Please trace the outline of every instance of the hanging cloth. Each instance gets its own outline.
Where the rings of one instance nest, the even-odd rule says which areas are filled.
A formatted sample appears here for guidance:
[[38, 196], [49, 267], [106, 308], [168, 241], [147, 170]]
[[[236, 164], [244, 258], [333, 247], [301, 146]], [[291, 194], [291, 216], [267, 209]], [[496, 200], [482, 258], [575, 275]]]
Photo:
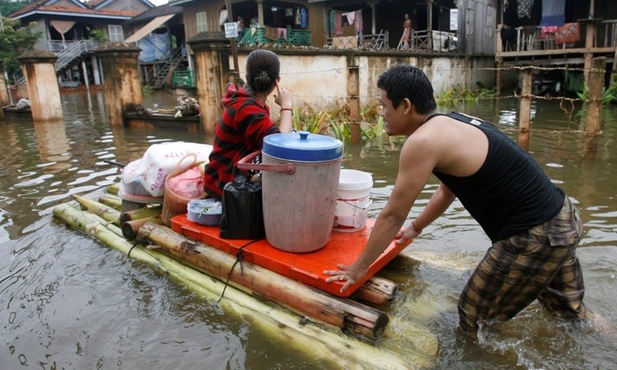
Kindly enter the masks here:
[[62, 42], [65, 42], [65, 39], [64, 34], [70, 30], [74, 25], [77, 22], [71, 21], [64, 21], [52, 20], [49, 24], [61, 34]]
[[348, 12], [341, 14], [346, 18], [349, 25], [353, 25], [355, 20], [355, 12]]
[[517, 9], [517, 14], [519, 19], [526, 18], [530, 18], [531, 16], [531, 10], [534, 4], [534, 0], [518, 0]]
[[307, 27], [307, 9], [304, 7], [302, 7], [300, 11], [301, 28], [304, 29], [308, 28]]
[[300, 27], [301, 25], [301, 12], [300, 7], [297, 7], [295, 15], [295, 19], [294, 20], [295, 26]]
[[361, 33], [363, 30], [363, 23], [362, 10], [359, 10], [355, 11], [355, 28], [358, 33]]
[[542, 16], [540, 26], [561, 26], [565, 24], [565, 0], [542, 0]]
[[335, 34], [339, 35], [342, 34], [342, 28], [343, 30], [342, 23], [342, 15], [340, 12], [336, 12], [334, 18], [334, 28]]

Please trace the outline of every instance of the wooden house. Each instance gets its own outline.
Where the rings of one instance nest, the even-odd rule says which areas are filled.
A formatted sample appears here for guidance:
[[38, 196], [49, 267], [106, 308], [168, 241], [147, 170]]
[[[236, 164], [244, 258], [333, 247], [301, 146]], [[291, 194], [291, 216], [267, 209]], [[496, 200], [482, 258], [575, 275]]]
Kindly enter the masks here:
[[105, 40], [116, 42], [124, 42], [126, 31], [124, 23], [132, 18], [154, 6], [149, 0], [92, 0], [85, 2], [74, 0], [38, 0], [11, 14], [10, 18], [18, 20], [24, 25], [30, 24], [33, 30], [41, 32], [42, 36], [36, 44], [34, 49], [49, 51], [59, 56], [55, 66], [62, 86], [73, 86], [86, 83], [100, 84], [101, 80], [97, 60], [91, 52], [98, 46], [97, 41]]
[[[567, 92], [582, 91], [587, 83], [588, 75], [593, 59], [597, 57], [606, 57], [607, 67], [615, 72], [615, 59], [617, 51], [617, 8], [611, 0], [499, 0], [499, 21], [497, 29], [497, 45], [496, 60], [499, 71], [530, 66], [540, 67], [534, 77], [534, 93], [547, 94], [563, 94], [563, 89]], [[499, 83], [501, 72], [497, 77]]]

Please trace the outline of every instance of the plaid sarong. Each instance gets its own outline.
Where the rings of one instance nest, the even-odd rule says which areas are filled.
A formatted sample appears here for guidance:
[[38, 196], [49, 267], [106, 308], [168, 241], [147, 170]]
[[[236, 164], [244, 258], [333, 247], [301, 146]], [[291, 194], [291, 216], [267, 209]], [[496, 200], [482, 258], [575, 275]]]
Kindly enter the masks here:
[[551, 220], [508, 238], [494, 243], [469, 279], [459, 299], [458, 308], [461, 329], [468, 335], [476, 335], [478, 328], [478, 322], [492, 320], [504, 321], [512, 318], [536, 299], [545, 307], [556, 314], [568, 318], [585, 317], [585, 308], [583, 304], [584, 288], [583, 276], [575, 251], [582, 234], [582, 221], [579, 210], [572, 204], [566, 195], [562, 211]]

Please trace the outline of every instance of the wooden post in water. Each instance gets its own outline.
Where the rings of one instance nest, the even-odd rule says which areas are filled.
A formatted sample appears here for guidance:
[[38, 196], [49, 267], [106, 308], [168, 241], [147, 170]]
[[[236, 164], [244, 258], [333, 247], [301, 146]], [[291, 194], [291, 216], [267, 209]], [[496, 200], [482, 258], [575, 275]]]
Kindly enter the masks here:
[[221, 106], [222, 97], [224, 93], [224, 88], [229, 78], [227, 71], [230, 71], [229, 60], [229, 40], [225, 38], [225, 33], [218, 31], [201, 32], [200, 34], [187, 41], [194, 53], [198, 99], [200, 107], [200, 118], [203, 130], [209, 134], [213, 134], [216, 123], [222, 111]]
[[359, 87], [359, 66], [357, 65], [356, 58], [352, 52], [347, 58], [348, 69], [347, 86], [347, 99], [350, 111], [349, 117], [351, 122], [351, 143], [361, 143], [360, 112]]
[[593, 59], [592, 65], [589, 71], [589, 91], [586, 130], [586, 136], [584, 152], [584, 158], [593, 157], [597, 151], [597, 139], [601, 132], [601, 123], [602, 101], [604, 86], [604, 80], [606, 64], [606, 57], [599, 57]]
[[55, 69], [55, 62], [57, 58], [54, 54], [49, 52], [36, 50], [30, 50], [20, 55], [18, 58], [22, 65], [23, 74], [26, 78], [26, 84], [31, 107], [32, 117], [33, 121], [38, 122], [63, 120], [63, 111], [59, 86]]
[[522, 88], [519, 107], [519, 128], [518, 143], [525, 151], [529, 151], [530, 129], [531, 104], [532, 96], [532, 85], [533, 77], [531, 68], [527, 68], [520, 71], [523, 75], [522, 84]]
[[95, 53], [100, 58], [101, 62], [104, 79], [103, 87], [105, 103], [111, 126], [121, 127], [125, 126], [124, 113], [136, 110], [137, 106], [143, 104], [143, 98], [141, 88], [141, 84], [138, 69], [138, 56], [141, 49], [121, 43], [109, 43], [100, 47]]

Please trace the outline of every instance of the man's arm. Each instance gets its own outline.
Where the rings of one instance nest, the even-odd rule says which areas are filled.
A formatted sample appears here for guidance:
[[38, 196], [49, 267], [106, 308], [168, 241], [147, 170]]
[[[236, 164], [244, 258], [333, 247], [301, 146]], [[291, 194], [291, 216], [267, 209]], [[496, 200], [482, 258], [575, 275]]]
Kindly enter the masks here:
[[422, 135], [412, 136], [408, 138], [401, 151], [397, 178], [389, 200], [378, 217], [362, 254], [351, 266], [340, 265], [336, 266], [341, 270], [327, 270], [323, 272], [334, 277], [327, 278], [328, 282], [336, 280], [343, 275], [347, 283], [341, 288], [341, 293], [365, 275], [370, 266], [383, 252], [390, 244], [401, 228], [406, 219], [409, 212], [417, 197], [424, 187], [435, 166], [438, 156], [430, 141]]
[[437, 190], [431, 197], [427, 205], [414, 221], [406, 228], [400, 231], [396, 238], [398, 244], [407, 244], [420, 235], [424, 228], [429, 225], [446, 211], [456, 197], [444, 184], [441, 184]]

